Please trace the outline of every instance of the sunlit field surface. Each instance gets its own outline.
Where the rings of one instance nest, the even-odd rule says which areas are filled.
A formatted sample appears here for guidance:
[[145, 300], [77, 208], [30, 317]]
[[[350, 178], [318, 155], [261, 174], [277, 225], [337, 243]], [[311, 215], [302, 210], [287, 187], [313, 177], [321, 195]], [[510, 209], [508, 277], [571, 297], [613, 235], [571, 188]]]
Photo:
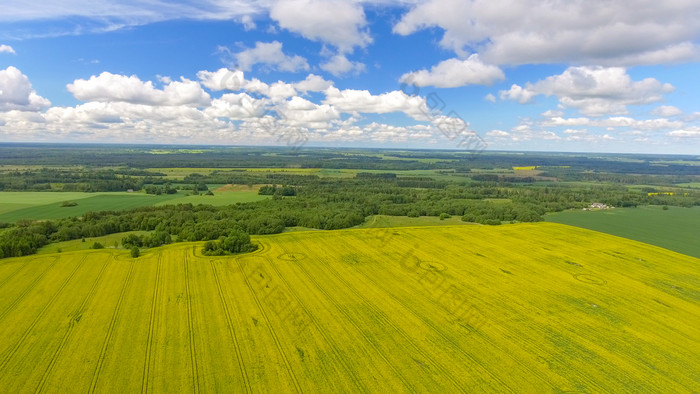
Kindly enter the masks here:
[[5, 259], [0, 262], [0, 388], [7, 393], [42, 392], [432, 392], [689, 392], [700, 390], [700, 281], [697, 272], [700, 260], [646, 244], [560, 224], [543, 223], [496, 226], [453, 226], [298, 232], [254, 238], [260, 250], [235, 257], [201, 257], [201, 244], [177, 244], [146, 251], [142, 257], [133, 260], [127, 252], [107, 249]]

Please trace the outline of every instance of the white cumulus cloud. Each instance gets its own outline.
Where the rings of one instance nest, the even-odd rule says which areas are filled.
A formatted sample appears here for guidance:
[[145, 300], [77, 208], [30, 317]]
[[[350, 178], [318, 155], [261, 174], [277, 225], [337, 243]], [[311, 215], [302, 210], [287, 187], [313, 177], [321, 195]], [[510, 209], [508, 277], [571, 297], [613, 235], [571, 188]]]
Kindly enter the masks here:
[[366, 46], [373, 41], [366, 28], [367, 23], [362, 5], [356, 1], [348, 0], [277, 0], [272, 5], [269, 12], [271, 18], [277, 22], [281, 28], [297, 33], [310, 40], [317, 41], [335, 46], [342, 52], [350, 52], [353, 48]]
[[350, 73], [358, 74], [363, 72], [366, 68], [364, 64], [359, 62], [353, 62], [348, 59], [344, 54], [338, 54], [333, 56], [326, 62], [320, 65], [321, 69], [325, 70], [335, 76], [339, 76]]
[[51, 105], [50, 101], [38, 95], [33, 88], [29, 78], [18, 69], [12, 66], [4, 70], [0, 70], [0, 111], [20, 110], [21, 111], [35, 111], [43, 109]]
[[255, 65], [260, 64], [274, 70], [289, 72], [295, 72], [309, 69], [309, 65], [306, 59], [298, 55], [289, 56], [283, 52], [283, 44], [277, 40], [269, 43], [257, 42], [253, 48], [249, 48], [237, 53], [232, 53], [231, 55], [235, 61], [237, 68], [244, 71], [250, 71]]
[[464, 60], [456, 59], [449, 59], [441, 62], [429, 70], [421, 70], [405, 74], [400, 78], [400, 82], [422, 87], [427, 86], [434, 86], [440, 88], [450, 88], [471, 85], [491, 85], [497, 81], [501, 81], [505, 79], [505, 75], [498, 67], [486, 64], [481, 61], [478, 54], [473, 54]]
[[134, 104], [159, 105], [169, 105], [174, 106], [181, 105], [204, 106], [208, 105], [210, 101], [209, 95], [204, 91], [199, 83], [182, 77], [180, 81], [172, 81], [161, 90], [154, 87], [151, 81], [141, 81], [136, 75], [126, 76], [104, 72], [97, 76], [92, 76], [89, 80], [79, 79], [67, 85], [67, 89], [78, 99], [82, 101], [117, 102], [126, 102]]
[[330, 87], [333, 86], [333, 82], [326, 80], [320, 76], [313, 74], [309, 74], [305, 80], [295, 83], [294, 82], [294, 86], [298, 91], [306, 93], [307, 92], [320, 92], [324, 91]]
[[677, 116], [683, 114], [683, 111], [678, 108], [674, 106], [668, 105], [663, 105], [653, 109], [651, 112], [652, 115], [664, 117], [672, 117]]
[[410, 96], [400, 91], [394, 91], [385, 93], [378, 95], [372, 95], [368, 90], [354, 90], [352, 89], [340, 90], [332, 86], [325, 91], [326, 97], [323, 103], [332, 105], [342, 112], [374, 113], [379, 114], [395, 112], [402, 112], [417, 120], [427, 120], [425, 99], [418, 96]]
[[567, 108], [577, 108], [581, 113], [591, 116], [597, 116], [619, 114], [627, 114], [627, 105], [642, 105], [662, 101], [665, 94], [675, 91], [671, 84], [664, 84], [653, 78], [649, 78], [639, 81], [633, 81], [624, 68], [618, 67], [570, 67], [561, 74], [548, 77], [534, 83], [529, 83], [522, 87], [514, 84], [509, 90], [500, 92], [501, 99], [509, 99], [524, 103], [530, 102], [537, 95], [553, 96], [557, 97], [561, 106]]
[[554, 0], [545, 2], [536, 0], [425, 0], [417, 3], [394, 27], [394, 33], [406, 35], [425, 29], [437, 27], [445, 31], [439, 45], [460, 54], [479, 52], [485, 61], [496, 64], [574, 63], [582, 64], [623, 65], [653, 64], [696, 60], [700, 51], [696, 43], [700, 30], [700, 3], [695, 0], [681, 0], [662, 2], [654, 2], [643, 0], [623, 1], [591, 0]]

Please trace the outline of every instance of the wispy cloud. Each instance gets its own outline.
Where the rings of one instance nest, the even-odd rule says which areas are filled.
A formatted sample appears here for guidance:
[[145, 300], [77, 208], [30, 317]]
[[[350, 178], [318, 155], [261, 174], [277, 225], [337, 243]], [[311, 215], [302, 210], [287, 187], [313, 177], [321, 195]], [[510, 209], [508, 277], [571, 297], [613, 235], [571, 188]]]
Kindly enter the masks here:
[[0, 46], [0, 53], [4, 53], [15, 54], [15, 50], [10, 46], [3, 44], [1, 45]]

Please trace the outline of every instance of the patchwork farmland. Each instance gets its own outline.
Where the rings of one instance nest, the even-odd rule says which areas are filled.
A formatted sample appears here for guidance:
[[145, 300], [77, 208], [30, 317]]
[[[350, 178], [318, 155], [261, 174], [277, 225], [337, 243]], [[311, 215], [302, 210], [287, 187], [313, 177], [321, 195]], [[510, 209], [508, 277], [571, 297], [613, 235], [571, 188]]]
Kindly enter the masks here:
[[683, 392], [700, 390], [700, 324], [700, 281], [696, 273], [700, 260], [650, 245], [564, 225], [545, 223], [498, 226], [458, 226], [344, 230], [328, 232], [299, 232], [253, 238], [262, 247], [254, 253], [232, 257], [201, 257], [199, 243], [178, 244], [151, 250], [134, 260], [126, 252], [106, 249], [6, 259], [0, 262], [0, 386], [3, 392], [369, 392], [519, 392], [523, 391], [588, 392]]

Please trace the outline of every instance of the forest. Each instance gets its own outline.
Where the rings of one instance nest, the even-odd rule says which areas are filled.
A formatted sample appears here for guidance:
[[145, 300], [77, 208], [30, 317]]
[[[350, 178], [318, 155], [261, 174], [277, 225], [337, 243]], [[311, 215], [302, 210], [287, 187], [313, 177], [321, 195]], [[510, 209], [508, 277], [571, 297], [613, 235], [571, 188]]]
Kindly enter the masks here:
[[[147, 207], [125, 210], [106, 210], [63, 219], [38, 221], [24, 220], [0, 225], [0, 258], [32, 254], [48, 243], [133, 231], [152, 231], [154, 235], [138, 240], [130, 239], [123, 245], [131, 247], [151, 247], [174, 241], [210, 241], [206, 251], [213, 254], [245, 249], [240, 233], [247, 235], [276, 234], [292, 227], [332, 230], [352, 227], [363, 223], [369, 215], [459, 217], [464, 221], [490, 225], [515, 222], [538, 222], [546, 213], [585, 208], [595, 202], [617, 207], [634, 207], [642, 205], [660, 205], [690, 207], [700, 205], [700, 190], [687, 189], [682, 193], [653, 193], [675, 183], [698, 181], [698, 165], [677, 165], [685, 169], [664, 175], [670, 167], [647, 165], [666, 157], [646, 158], [646, 168], [641, 157], [634, 162], [608, 160], [611, 171], [597, 171], [593, 160], [590, 168], [576, 169], [583, 159], [572, 156], [554, 154], [500, 155], [491, 153], [472, 161], [455, 152], [379, 152], [402, 160], [376, 160], [376, 151], [319, 150], [304, 156], [281, 150], [278, 155], [263, 156], [260, 149], [217, 149], [213, 153], [189, 154], [180, 164], [197, 164], [181, 179], [170, 179], [155, 166], [172, 163], [160, 157], [180, 154], [153, 155], [144, 150], [113, 148], [115, 157], [121, 157], [128, 166], [114, 168], [114, 157], [97, 167], [96, 160], [105, 157], [106, 148], [83, 147], [83, 167], [64, 166], [79, 158], [74, 150], [65, 148], [66, 155], [55, 155], [50, 147], [46, 156], [32, 156], [30, 160], [43, 165], [18, 169], [8, 164], [22, 157], [36, 155], [36, 147], [8, 149], [0, 146], [0, 162], [9, 167], [0, 169], [0, 189], [7, 191], [133, 191], [151, 194], [169, 194], [184, 190], [211, 194], [208, 185], [259, 185], [258, 193], [273, 198], [261, 201], [221, 206], [185, 204]], [[351, 177], [324, 177], [317, 174], [297, 174], [273, 170], [280, 165], [311, 163], [312, 157], [318, 165], [342, 168], [355, 164], [356, 172]], [[217, 163], [236, 165], [267, 164], [271, 171], [248, 171], [244, 168], [203, 169]], [[542, 170], [520, 175], [506, 166], [516, 164], [542, 163]], [[636, 168], [634, 173], [615, 172], [628, 164]], [[416, 167], [433, 168], [434, 172], [410, 173]], [[647, 174], [643, 169], [653, 168], [657, 173]], [[490, 170], [497, 164], [501, 170]]]

